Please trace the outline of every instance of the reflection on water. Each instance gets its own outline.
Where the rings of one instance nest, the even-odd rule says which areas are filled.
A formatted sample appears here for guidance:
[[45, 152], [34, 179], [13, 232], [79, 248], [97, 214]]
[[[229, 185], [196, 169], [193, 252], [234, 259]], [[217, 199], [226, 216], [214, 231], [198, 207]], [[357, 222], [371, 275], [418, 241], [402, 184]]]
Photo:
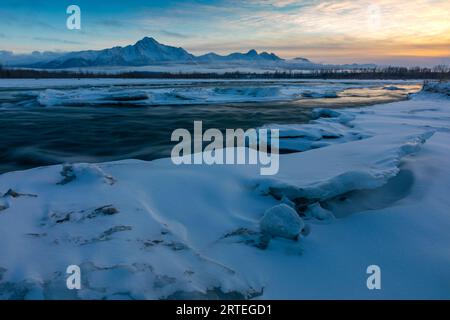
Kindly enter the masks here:
[[298, 99], [290, 102], [224, 103], [219, 104], [124, 107], [105, 106], [99, 107], [42, 107], [36, 101], [36, 97], [43, 89], [0, 89], [0, 173], [65, 162], [100, 162], [133, 158], [148, 160], [169, 156], [174, 143], [170, 141], [172, 131], [178, 128], [193, 129], [193, 121], [202, 119], [204, 131], [208, 128], [241, 128], [245, 129], [271, 123], [303, 123], [309, 121], [311, 108], [316, 107], [325, 107], [329, 108], [359, 106], [404, 99], [408, 93], [419, 90], [419, 85], [402, 85], [403, 90], [388, 90], [380, 86], [368, 88], [353, 88], [340, 91], [337, 98], [310, 99], [306, 98]]

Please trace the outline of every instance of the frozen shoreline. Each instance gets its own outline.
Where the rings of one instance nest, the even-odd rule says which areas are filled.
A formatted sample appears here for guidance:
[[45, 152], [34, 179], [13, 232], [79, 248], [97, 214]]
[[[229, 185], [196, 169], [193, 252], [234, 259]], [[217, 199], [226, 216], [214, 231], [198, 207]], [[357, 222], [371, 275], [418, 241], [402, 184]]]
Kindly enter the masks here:
[[[263, 103], [278, 102], [311, 101], [322, 99], [335, 99], [339, 103], [342, 98], [358, 100], [386, 96], [386, 98], [397, 99], [416, 89], [421, 82], [415, 81], [343, 80], [211, 80], [183, 80], [97, 79], [36, 79], [12, 80], [5, 82], [0, 80], [0, 92], [15, 91], [8, 99], [12, 99], [14, 95], [19, 96], [25, 88], [30, 90], [26, 94], [31, 98], [35, 97], [39, 106], [47, 107], [70, 106], [82, 107], [103, 106], [119, 106], [123, 107], [136, 106], [170, 106], [205, 105], [231, 103]], [[0, 107], [12, 105], [7, 103], [1, 103]], [[352, 101], [347, 101], [350, 106]]]
[[[174, 166], [168, 158], [149, 162], [133, 160], [99, 164], [77, 164], [64, 167], [60, 165], [8, 173], [0, 175], [0, 193], [12, 191], [0, 199], [0, 298], [126, 298], [149, 299], [196, 297], [212, 298], [219, 297], [280, 299], [313, 298], [355, 299], [410, 298], [450, 298], [450, 255], [449, 251], [450, 201], [446, 193], [450, 188], [450, 100], [442, 94], [425, 93], [414, 95], [411, 100], [359, 109], [317, 110], [317, 119], [306, 125], [285, 125], [280, 130], [287, 148], [306, 152], [280, 155], [280, 173], [272, 178], [260, 177], [258, 166]], [[312, 231], [296, 241], [279, 238], [271, 239], [267, 247], [261, 245], [260, 221], [266, 211], [282, 203], [291, 206]], [[84, 289], [76, 292], [65, 289], [65, 268], [72, 264], [81, 265]], [[366, 286], [366, 267], [373, 264], [380, 265], [382, 272], [382, 291], [369, 291]]]
[[336, 79], [331, 80], [313, 79], [270, 79], [266, 80], [258, 79], [239, 79], [235, 80], [229, 79], [201, 79], [197, 80], [193, 79], [188, 79], [184, 80], [180, 79], [143, 79], [97, 78], [75, 79], [70, 78], [66, 79], [0, 79], [0, 89], [7, 88], [32, 88], [65, 87], [94, 86], [126, 85], [147, 84], [179, 84], [212, 83], [218, 82], [227, 83], [237, 83], [241, 82], [246, 83], [256, 83], [260, 82], [273, 83], [291, 82], [310, 83], [318, 82], [341, 83], [346, 83], [357, 82], [369, 84], [376, 84], [383, 85], [388, 83], [397, 84], [412, 84], [424, 82], [422, 80], [358, 80], [346, 79], [342, 80]]

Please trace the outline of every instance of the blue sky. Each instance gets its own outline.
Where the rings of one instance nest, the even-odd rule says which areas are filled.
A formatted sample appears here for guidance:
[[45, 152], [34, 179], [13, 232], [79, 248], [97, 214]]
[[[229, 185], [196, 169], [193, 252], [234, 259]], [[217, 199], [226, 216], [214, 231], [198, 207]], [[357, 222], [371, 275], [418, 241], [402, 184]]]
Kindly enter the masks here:
[[[450, 57], [450, 0], [418, 0], [414, 1], [388, 0], [304, 0], [200, 0], [194, 1], [162, 0], [47, 0], [0, 0], [0, 49], [23, 53], [38, 50], [64, 51], [102, 48], [133, 43], [145, 36], [151, 36], [163, 43], [183, 47], [196, 55], [209, 52], [228, 53], [235, 51], [245, 51], [252, 48], [274, 52], [285, 58], [303, 56], [319, 62], [379, 62], [409, 61], [413, 64], [428, 61], [438, 62]], [[82, 15], [82, 30], [68, 30], [66, 26], [66, 9], [71, 3], [80, 6]]]

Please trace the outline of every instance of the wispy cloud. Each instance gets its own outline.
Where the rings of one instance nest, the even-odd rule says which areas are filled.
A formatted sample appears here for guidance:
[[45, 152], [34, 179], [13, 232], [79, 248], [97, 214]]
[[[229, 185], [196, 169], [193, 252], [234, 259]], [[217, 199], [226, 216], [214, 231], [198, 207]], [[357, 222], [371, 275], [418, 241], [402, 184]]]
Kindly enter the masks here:
[[167, 30], [160, 30], [159, 33], [165, 35], [169, 37], [181, 39], [186, 39], [191, 37], [191, 36], [184, 34], [176, 32], [172, 32]]
[[[44, 39], [37, 49], [52, 48], [52, 42], [62, 49], [98, 49], [109, 46], [130, 44], [145, 36], [153, 36], [164, 43], [184, 47], [198, 54], [213, 51], [228, 53], [232, 51], [243, 51], [253, 48], [273, 51], [284, 57], [305, 56], [309, 58], [329, 60], [346, 59], [354, 61], [396, 56], [450, 56], [450, 0], [357, 0], [251, 0], [169, 1], [144, 3], [136, 0], [109, 0], [109, 6], [97, 11], [88, 8], [99, 5], [83, 0], [78, 0], [87, 4], [81, 4], [84, 20], [81, 32], [69, 33], [65, 28], [64, 13], [53, 19], [45, 19], [47, 14], [44, 10], [35, 15], [19, 14], [17, 10], [0, 10], [0, 31], [15, 41], [7, 49], [27, 51], [38, 44], [25, 42], [31, 37]], [[47, 8], [54, 8], [48, 3]]]
[[[359, 57], [373, 57], [403, 54], [441, 56], [450, 56], [450, 2], [446, 0], [420, 0], [407, 2], [398, 0], [322, 1], [274, 1], [269, 0], [261, 2], [284, 8], [289, 7], [289, 10], [274, 10], [261, 5], [260, 10], [256, 9], [241, 11], [228, 21], [222, 21], [228, 32], [248, 37], [244, 44], [251, 44], [255, 46], [266, 46], [273, 49], [289, 46], [293, 50], [284, 50], [281, 54], [292, 56], [307, 54], [319, 57], [339, 56], [348, 56], [350, 60]], [[247, 0], [253, 5], [257, 1]]]
[[103, 19], [98, 22], [99, 24], [104, 26], [106, 27], [121, 28], [122, 28], [126, 25], [121, 20], [117, 19]]
[[53, 43], [68, 44], [81, 44], [81, 42], [71, 40], [61, 39], [49, 37], [34, 37], [31, 39], [38, 41], [49, 42]]

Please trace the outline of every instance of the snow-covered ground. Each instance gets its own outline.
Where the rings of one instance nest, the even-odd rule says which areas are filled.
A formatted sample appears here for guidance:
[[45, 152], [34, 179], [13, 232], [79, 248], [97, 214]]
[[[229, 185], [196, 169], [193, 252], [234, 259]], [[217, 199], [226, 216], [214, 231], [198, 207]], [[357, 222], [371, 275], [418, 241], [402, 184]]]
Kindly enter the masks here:
[[[376, 299], [385, 298], [450, 298], [450, 196], [450, 111], [449, 88], [442, 85], [431, 87], [405, 101], [365, 108], [315, 111], [315, 120], [305, 125], [270, 125], [281, 129], [281, 148], [305, 152], [280, 155], [280, 172], [272, 177], [259, 176], [259, 166], [229, 165], [174, 165], [169, 158], [148, 162], [133, 160], [99, 164], [66, 164], [8, 173], [0, 175], [0, 220], [0, 298], [160, 299], [165, 298], [352, 298]], [[72, 292], [66, 288], [66, 267], [75, 264], [82, 269], [82, 290]], [[366, 269], [370, 264], [381, 267], [381, 290], [368, 290]]]

